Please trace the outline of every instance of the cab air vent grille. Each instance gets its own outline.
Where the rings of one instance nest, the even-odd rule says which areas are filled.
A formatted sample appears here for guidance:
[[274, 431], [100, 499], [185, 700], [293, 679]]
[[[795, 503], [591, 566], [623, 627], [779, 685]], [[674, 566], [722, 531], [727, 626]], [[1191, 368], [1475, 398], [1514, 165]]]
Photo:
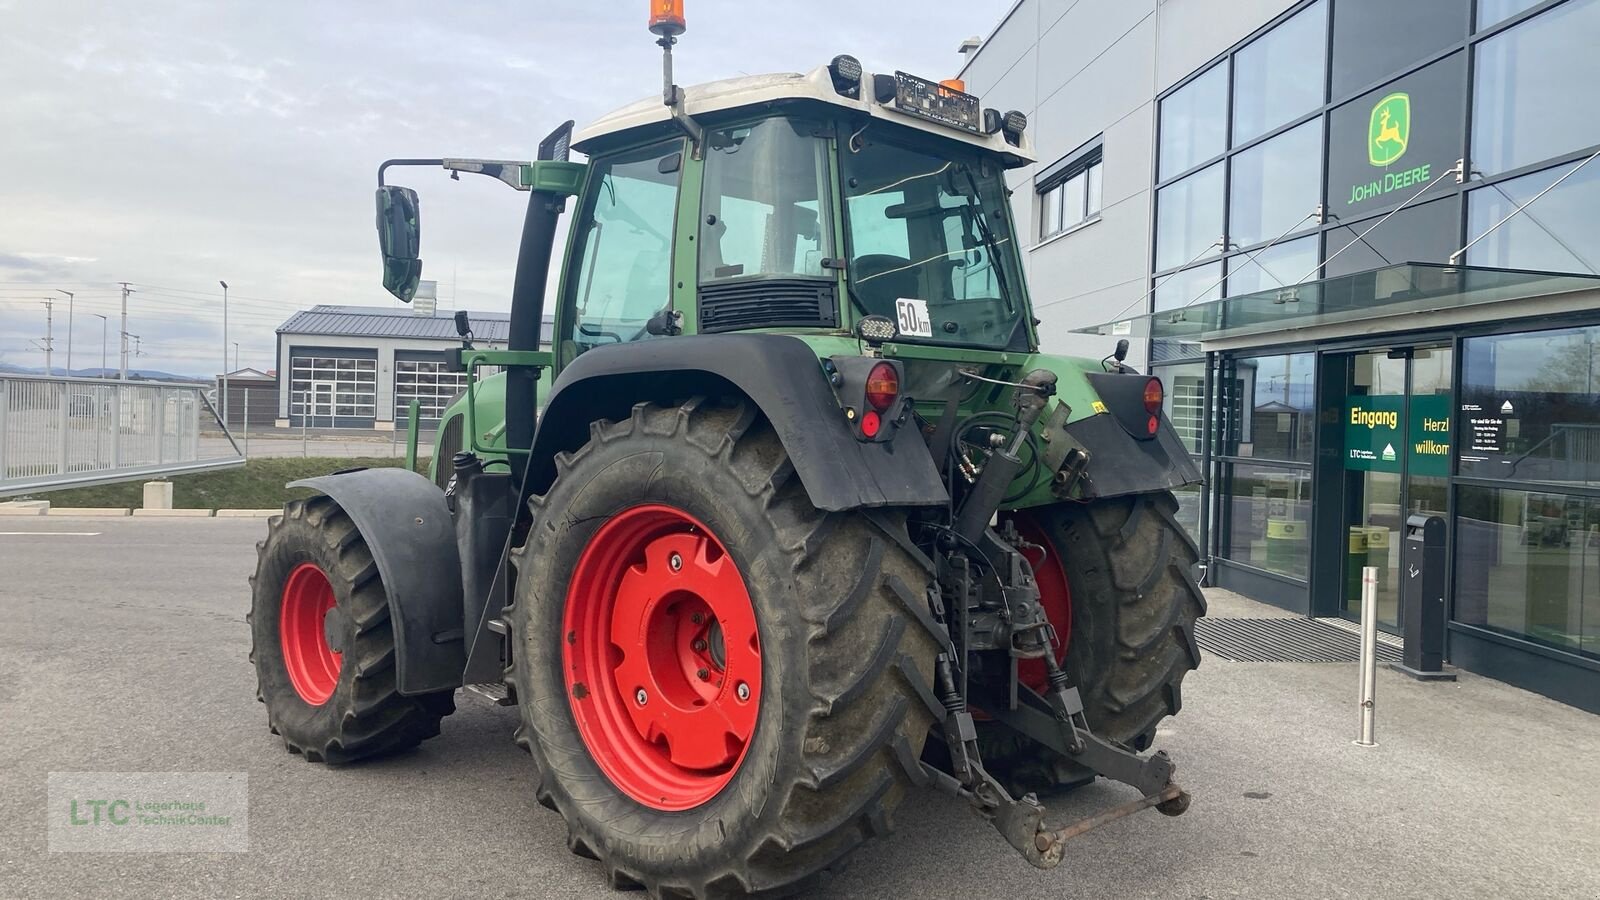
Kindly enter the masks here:
[[834, 283], [830, 281], [803, 279], [776, 279], [764, 278], [717, 283], [703, 286], [699, 290], [700, 333], [714, 333], [765, 327], [803, 327], [836, 328], [840, 322]]

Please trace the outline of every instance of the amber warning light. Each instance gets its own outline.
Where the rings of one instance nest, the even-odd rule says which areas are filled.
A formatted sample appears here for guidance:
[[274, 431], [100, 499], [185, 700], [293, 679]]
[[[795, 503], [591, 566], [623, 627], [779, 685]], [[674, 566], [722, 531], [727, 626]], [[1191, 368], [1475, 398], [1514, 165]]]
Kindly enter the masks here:
[[651, 32], [663, 37], [672, 37], [683, 33], [686, 29], [686, 21], [684, 13], [684, 0], [650, 0], [651, 13], [648, 27]]

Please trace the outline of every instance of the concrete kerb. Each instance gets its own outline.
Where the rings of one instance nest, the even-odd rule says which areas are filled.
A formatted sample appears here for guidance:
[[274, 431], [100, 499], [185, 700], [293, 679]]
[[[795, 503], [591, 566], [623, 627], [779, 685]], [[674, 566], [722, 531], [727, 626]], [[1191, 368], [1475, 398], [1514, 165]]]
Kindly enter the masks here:
[[55, 508], [49, 511], [52, 515], [86, 517], [126, 517], [130, 515], [130, 508], [107, 508], [95, 507], [93, 508]]
[[50, 506], [49, 501], [35, 500], [14, 501], [0, 502], [0, 516], [37, 516], [49, 514]]
[[273, 508], [269, 509], [220, 509], [216, 510], [215, 516], [219, 518], [268, 518], [282, 513], [282, 508]]
[[210, 509], [184, 509], [142, 508], [131, 511], [134, 517], [175, 517], [179, 518], [200, 517], [211, 517], [214, 512]]

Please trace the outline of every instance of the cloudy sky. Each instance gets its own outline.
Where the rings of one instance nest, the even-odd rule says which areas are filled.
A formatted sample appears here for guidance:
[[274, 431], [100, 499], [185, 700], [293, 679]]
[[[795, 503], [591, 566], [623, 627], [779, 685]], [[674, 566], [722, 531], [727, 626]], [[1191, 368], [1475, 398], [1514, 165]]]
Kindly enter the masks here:
[[[212, 375], [222, 362], [220, 278], [230, 284], [230, 341], [239, 341], [243, 366], [272, 366], [273, 328], [294, 310], [318, 303], [396, 304], [382, 289], [371, 217], [376, 165], [387, 157], [529, 158], [538, 139], [567, 117], [582, 122], [659, 89], [660, 56], [645, 27], [647, 0], [536, 0], [532, 2], [308, 2], [0, 0], [0, 362], [40, 366], [44, 356], [29, 344], [46, 333], [43, 298], [58, 288], [76, 292], [74, 367], [99, 365], [102, 314], [110, 315], [108, 364], [117, 366], [117, 281], [133, 282], [128, 331], [141, 337], [138, 367]], [[937, 78], [955, 74], [961, 38], [990, 32], [1011, 0], [923, 0], [916, 2], [688, 0], [689, 29], [677, 53], [678, 81], [684, 85], [746, 73], [807, 70], [841, 52], [854, 53], [872, 70], [904, 69]], [[522, 213], [520, 196], [485, 178], [450, 182], [444, 173], [412, 169], [405, 179], [423, 195], [425, 278], [438, 279], [442, 308], [506, 310]], [[65, 364], [67, 298], [55, 293], [56, 367]]]

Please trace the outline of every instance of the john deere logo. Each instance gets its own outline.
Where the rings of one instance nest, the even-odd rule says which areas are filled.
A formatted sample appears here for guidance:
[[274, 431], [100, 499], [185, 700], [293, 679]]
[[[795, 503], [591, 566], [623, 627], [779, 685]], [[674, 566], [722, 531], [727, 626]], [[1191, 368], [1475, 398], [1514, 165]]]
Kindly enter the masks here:
[[1409, 94], [1402, 92], [1396, 92], [1383, 97], [1372, 109], [1369, 126], [1369, 161], [1373, 166], [1385, 167], [1401, 158], [1407, 149], [1411, 123]]

